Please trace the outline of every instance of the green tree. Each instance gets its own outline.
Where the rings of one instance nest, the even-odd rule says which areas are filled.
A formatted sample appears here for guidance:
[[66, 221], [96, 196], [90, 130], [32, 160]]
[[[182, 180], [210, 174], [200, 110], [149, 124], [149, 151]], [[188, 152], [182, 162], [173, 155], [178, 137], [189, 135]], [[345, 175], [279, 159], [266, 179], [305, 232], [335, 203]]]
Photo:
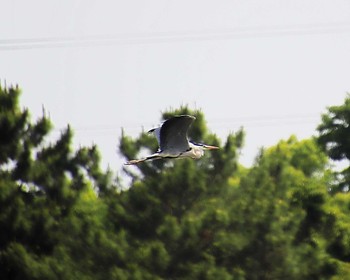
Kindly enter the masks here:
[[[239, 166], [235, 158], [242, 143], [241, 133], [229, 136], [222, 150], [218, 153], [209, 154], [203, 161], [181, 160], [171, 162], [161, 161], [150, 162], [134, 167], [139, 172], [132, 173], [127, 169], [134, 182], [129, 190], [122, 195], [126, 200], [124, 205], [128, 209], [115, 214], [124, 224], [132, 236], [146, 244], [157, 242], [164, 253], [162, 269], [145, 267], [161, 278], [176, 277], [183, 279], [249, 279], [329, 279], [340, 271], [346, 271], [344, 263], [337, 260], [330, 250], [328, 239], [335, 236], [328, 228], [331, 218], [329, 214], [330, 196], [327, 190], [331, 177], [327, 168], [327, 158], [320, 150], [313, 139], [300, 141], [293, 137], [285, 141], [280, 141], [276, 146], [263, 151], [252, 168], [246, 169]], [[121, 151], [128, 159], [133, 158], [143, 149], [156, 149], [156, 141], [143, 132], [138, 139], [133, 140], [123, 135], [121, 141]], [[177, 114], [197, 114], [183, 107], [182, 110], [165, 114], [164, 118]], [[206, 142], [207, 130], [204, 126], [199, 134]], [[129, 216], [123, 218], [125, 212], [135, 214], [131, 221]]]
[[[327, 251], [325, 231], [327, 227], [322, 219], [329, 196], [326, 189], [323, 175], [327, 160], [313, 140], [307, 140], [299, 141], [293, 136], [286, 141], [281, 141], [275, 146], [268, 149], [262, 150], [253, 167], [239, 177], [241, 178], [235, 182], [236, 191], [232, 193], [231, 204], [229, 214], [230, 223], [220, 235], [224, 243], [217, 247], [217, 257], [228, 266], [236, 266], [236, 272], [239, 268], [246, 279], [329, 279], [338, 272], [336, 263]], [[232, 232], [227, 233], [227, 228], [232, 228]]]
[[[141, 265], [153, 274], [165, 279], [173, 278], [188, 279], [232, 279], [232, 275], [223, 267], [218, 266], [210, 251], [213, 243], [213, 236], [217, 227], [223, 227], [216, 219], [225, 219], [226, 213], [222, 213], [216, 208], [218, 197], [225, 192], [225, 188], [232, 174], [236, 173], [238, 169], [238, 155], [243, 143], [244, 132], [240, 130], [235, 134], [230, 134], [223, 145], [223, 149], [213, 153], [207, 153], [205, 157], [199, 161], [184, 159], [172, 161], [161, 160], [146, 162], [137, 166], [125, 168], [126, 172], [133, 178], [133, 183], [129, 190], [121, 194], [123, 208], [118, 205], [113, 214], [136, 240], [143, 243], [139, 246], [142, 250], [137, 258], [146, 259], [141, 261]], [[190, 137], [196, 141], [219, 145], [220, 141], [216, 136], [208, 132], [203, 113], [189, 110], [186, 106], [177, 110], [164, 113], [162, 119], [166, 119], [174, 115], [189, 114], [197, 116], [190, 132]], [[157, 143], [153, 136], [143, 133], [135, 141], [123, 134], [120, 143], [120, 151], [128, 159], [135, 158], [140, 151], [145, 150], [153, 153], [157, 148]], [[118, 222], [115, 227], [121, 226]], [[127, 213], [133, 213], [132, 217]], [[153, 261], [149, 262], [150, 256]], [[135, 169], [139, 172], [129, 170]]]
[[[239, 164], [238, 157], [244, 138], [243, 129], [229, 135], [223, 143], [207, 127], [203, 113], [185, 107], [164, 113], [162, 119], [183, 113], [197, 116], [189, 136], [193, 139], [221, 146], [220, 150], [208, 153], [200, 160], [157, 160], [123, 168], [131, 180], [129, 188], [121, 188], [111, 171], [100, 169], [100, 158], [97, 147], [82, 147], [75, 151], [72, 147], [73, 130], [68, 126], [55, 141], [49, 142], [48, 137], [52, 124], [45, 114], [34, 123], [30, 121], [29, 112], [19, 107], [20, 90], [16, 88], [0, 89], [0, 279], [260, 279], [350, 279], [350, 192], [331, 192], [336, 183], [326, 155], [320, 149], [315, 139], [299, 140], [293, 136], [261, 151], [252, 167], [246, 168]], [[134, 140], [123, 133], [120, 142], [120, 154], [128, 160], [146, 152], [154, 152], [157, 148], [155, 137], [143, 132]], [[335, 143], [321, 147], [328, 149], [335, 147]]]
[[339, 261], [339, 265], [344, 275], [348, 274], [350, 270], [350, 219], [350, 194], [349, 190], [350, 182], [350, 169], [349, 165], [350, 157], [350, 96], [348, 93], [342, 105], [332, 106], [328, 107], [327, 112], [322, 115], [322, 123], [317, 127], [318, 133], [317, 140], [320, 146], [332, 160], [346, 162], [348, 166], [339, 172], [333, 172], [334, 178], [328, 185], [330, 193], [334, 194], [328, 206], [326, 220], [328, 223], [328, 251]]
[[[99, 166], [99, 155], [96, 147], [82, 148], [75, 152], [72, 151], [72, 131], [69, 126], [61, 134], [57, 141], [50, 143], [45, 139], [52, 127], [50, 120], [44, 115], [35, 123], [31, 122], [28, 110], [19, 108], [20, 89], [12, 88], [0, 88], [0, 244], [0, 279], [77, 279], [87, 278], [96, 279], [103, 275], [98, 265], [109, 260], [117, 261], [123, 258], [121, 251], [126, 244], [125, 237], [108, 232], [106, 208], [96, 194], [102, 197], [112, 191], [111, 174], [102, 172]], [[120, 247], [116, 248], [116, 240], [120, 241]]]
[[350, 177], [350, 169], [349, 165], [350, 157], [350, 94], [348, 94], [343, 104], [338, 106], [330, 106], [325, 114], [322, 115], [322, 121], [317, 129], [319, 133], [317, 138], [320, 145], [332, 160], [339, 161], [345, 160], [348, 162], [348, 166], [341, 172], [337, 174], [338, 182], [332, 186], [332, 192], [343, 191], [349, 191]]

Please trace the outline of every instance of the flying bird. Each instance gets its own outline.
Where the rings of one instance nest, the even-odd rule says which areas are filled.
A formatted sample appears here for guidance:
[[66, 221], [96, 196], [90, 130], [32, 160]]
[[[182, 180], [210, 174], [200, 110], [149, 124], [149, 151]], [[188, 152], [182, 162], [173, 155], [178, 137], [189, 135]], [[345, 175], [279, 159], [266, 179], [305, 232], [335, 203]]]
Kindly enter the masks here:
[[195, 119], [195, 117], [188, 115], [179, 115], [171, 118], [167, 120], [159, 127], [150, 130], [149, 133], [154, 133], [159, 145], [159, 148], [157, 152], [148, 156], [144, 158], [140, 159], [131, 160], [125, 163], [125, 165], [131, 165], [138, 164], [145, 161], [166, 158], [189, 158], [196, 159], [201, 158], [204, 154], [204, 150], [208, 150], [219, 149], [219, 147], [202, 144], [195, 143], [188, 140], [188, 131], [192, 123]]

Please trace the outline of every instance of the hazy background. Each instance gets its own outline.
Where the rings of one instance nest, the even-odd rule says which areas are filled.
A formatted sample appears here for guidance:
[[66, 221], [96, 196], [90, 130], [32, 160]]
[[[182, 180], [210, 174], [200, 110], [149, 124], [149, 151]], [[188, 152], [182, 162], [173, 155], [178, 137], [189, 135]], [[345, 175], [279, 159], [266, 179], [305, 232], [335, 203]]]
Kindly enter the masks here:
[[300, 138], [308, 137], [315, 133], [315, 129], [326, 106], [342, 103], [346, 93], [350, 91], [350, 1], [283, 1], [279, 0], [273, 1], [141, 1], [14, 1], [6, 0], [1, 2], [0, 35], [0, 78], [2, 84], [18, 84], [23, 90], [22, 105], [29, 108], [34, 119], [41, 115], [43, 106], [50, 115], [55, 127], [54, 134], [59, 135], [59, 131], [69, 123], [75, 131], [75, 146], [97, 144], [102, 154], [104, 167], [108, 165], [114, 170], [118, 170], [124, 160], [116, 152], [122, 126], [129, 135], [136, 136], [143, 128], [148, 129], [159, 124], [161, 111], [185, 105], [204, 111], [210, 130], [223, 138], [243, 125], [247, 133], [246, 142], [241, 159], [242, 164], [250, 165], [259, 147], [273, 145], [280, 139], [295, 134]]

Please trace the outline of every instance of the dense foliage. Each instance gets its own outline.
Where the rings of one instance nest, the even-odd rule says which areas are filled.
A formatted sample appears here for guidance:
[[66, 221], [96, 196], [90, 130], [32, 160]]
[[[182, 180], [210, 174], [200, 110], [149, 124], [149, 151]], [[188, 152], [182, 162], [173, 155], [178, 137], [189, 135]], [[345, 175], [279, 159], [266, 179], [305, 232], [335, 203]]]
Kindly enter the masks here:
[[[74, 152], [72, 145], [73, 130], [68, 126], [56, 141], [48, 141], [52, 124], [45, 114], [34, 123], [30, 120], [29, 112], [19, 106], [20, 89], [12, 88], [0, 88], [0, 279], [7, 279], [350, 279], [350, 195], [346, 187], [348, 183], [347, 168], [340, 174], [330, 168], [329, 159], [349, 159], [350, 141], [350, 98], [346, 98], [344, 105], [329, 107], [318, 129], [319, 136], [311, 139], [299, 140], [293, 136], [261, 151], [252, 167], [247, 168], [240, 165], [238, 159], [244, 140], [243, 129], [229, 135], [223, 142], [208, 130], [203, 113], [183, 107], [163, 114], [162, 119], [178, 114], [191, 114], [197, 117], [190, 134], [192, 139], [220, 146], [221, 150], [208, 153], [200, 160], [153, 161], [124, 169], [131, 182], [127, 188], [114, 179], [112, 171], [102, 171], [97, 147], [83, 147]], [[136, 140], [123, 134], [120, 140], [120, 155], [127, 159], [135, 158], [139, 153], [153, 152], [158, 148], [155, 139], [146, 133], [142, 133]]]

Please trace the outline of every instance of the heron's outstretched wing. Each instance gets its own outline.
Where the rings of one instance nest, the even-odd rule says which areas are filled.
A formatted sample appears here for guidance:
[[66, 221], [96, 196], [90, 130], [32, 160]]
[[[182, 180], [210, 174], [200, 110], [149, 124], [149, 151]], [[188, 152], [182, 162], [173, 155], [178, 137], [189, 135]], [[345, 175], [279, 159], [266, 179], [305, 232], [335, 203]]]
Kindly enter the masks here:
[[157, 140], [159, 147], [160, 145], [160, 131], [161, 127], [156, 127], [158, 128], [154, 128], [148, 131], [148, 133], [153, 133], [155, 136]]
[[165, 121], [160, 129], [160, 151], [167, 153], [173, 154], [185, 152], [190, 148], [187, 136], [187, 132], [190, 126], [195, 119], [195, 117], [187, 115], [182, 115], [180, 116], [176, 116]]

